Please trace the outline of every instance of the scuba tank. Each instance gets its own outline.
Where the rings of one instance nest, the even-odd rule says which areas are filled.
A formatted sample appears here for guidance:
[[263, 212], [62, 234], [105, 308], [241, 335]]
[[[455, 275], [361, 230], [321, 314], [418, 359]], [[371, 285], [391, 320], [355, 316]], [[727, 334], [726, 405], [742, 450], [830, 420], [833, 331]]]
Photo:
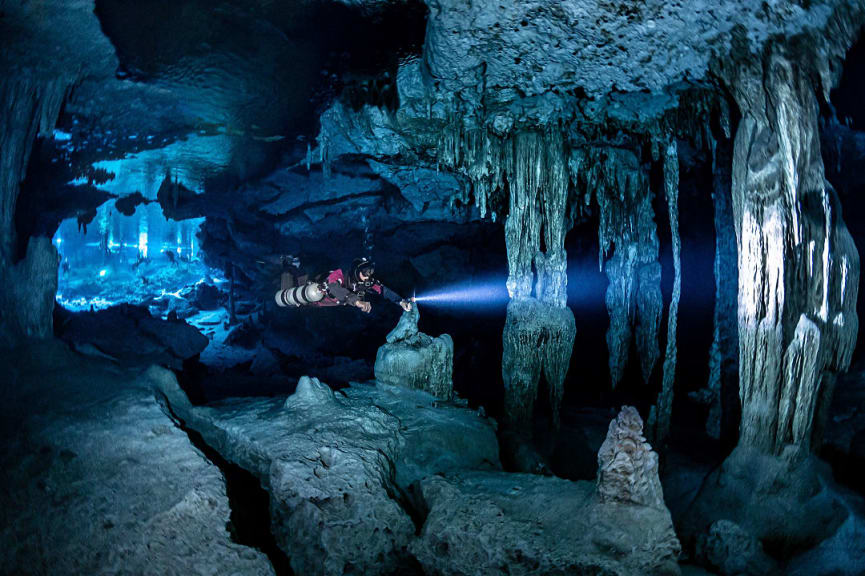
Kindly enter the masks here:
[[321, 301], [326, 295], [326, 290], [324, 285], [314, 282], [307, 282], [305, 285], [278, 291], [275, 295], [276, 304], [280, 307], [286, 307], [291, 306], [298, 307], [315, 303]]

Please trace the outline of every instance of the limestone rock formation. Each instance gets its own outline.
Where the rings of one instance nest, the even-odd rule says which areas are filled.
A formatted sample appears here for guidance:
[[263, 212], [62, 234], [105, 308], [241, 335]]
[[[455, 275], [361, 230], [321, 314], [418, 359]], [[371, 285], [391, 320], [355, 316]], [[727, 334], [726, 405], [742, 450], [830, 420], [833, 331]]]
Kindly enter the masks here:
[[581, 162], [586, 164], [587, 188], [593, 191], [598, 203], [600, 219], [599, 230], [600, 262], [609, 280], [605, 301], [610, 319], [607, 337], [611, 383], [614, 388], [621, 380], [629, 360], [630, 347], [635, 343], [644, 382], [648, 382], [660, 355], [658, 337], [663, 310], [661, 288], [661, 269], [658, 260], [659, 245], [653, 205], [653, 195], [649, 187], [647, 174], [641, 169], [639, 157], [631, 149], [594, 149]]
[[524, 574], [569, 572], [628, 575], [647, 574], [679, 574], [677, 560], [680, 549], [669, 512], [664, 504], [657, 467], [657, 457], [641, 437], [642, 423], [634, 408], [626, 407], [610, 426], [610, 433], [598, 455], [601, 468], [597, 484], [530, 475], [487, 472], [462, 473], [451, 477], [429, 477], [420, 482], [419, 489], [429, 513], [418, 541], [411, 548], [427, 572], [437, 574], [462, 574], [468, 565], [480, 574]]
[[659, 476], [657, 455], [643, 437], [643, 423], [636, 409], [626, 405], [610, 424], [607, 435], [598, 454], [598, 490], [601, 501], [612, 501], [630, 503], [666, 510]]
[[397, 325], [387, 336], [387, 343], [380, 347], [376, 356], [374, 371], [377, 381], [387, 384], [425, 391], [441, 399], [450, 399], [453, 389], [452, 375], [453, 369], [453, 341], [447, 333], [435, 338], [418, 331], [419, 309], [415, 304], [411, 310], [403, 312]]
[[314, 378], [304, 377], [288, 399], [240, 400], [209, 407], [193, 407], [172, 377], [162, 380], [161, 388], [175, 414], [188, 426], [201, 433], [205, 441], [226, 458], [256, 475], [271, 495], [271, 523], [278, 545], [289, 555], [294, 571], [305, 574], [392, 573], [409, 561], [408, 545], [416, 533], [404, 491], [423, 476], [458, 469], [498, 468], [497, 446], [492, 426], [469, 409], [453, 407], [433, 408], [434, 396], [400, 387], [357, 385], [336, 393]]
[[576, 331], [574, 315], [571, 310], [533, 299], [512, 300], [507, 307], [507, 317], [503, 337], [502, 373], [505, 385], [505, 417], [509, 425], [523, 426], [530, 422], [538, 390], [538, 383], [542, 375], [546, 379], [554, 422], [558, 421], [560, 404], [564, 389], [564, 381], [568, 368]]
[[24, 337], [45, 338], [51, 336], [53, 301], [57, 286], [57, 268], [59, 261], [56, 251], [50, 241], [44, 238], [30, 242], [24, 237], [26, 251], [18, 257], [19, 247], [16, 235], [15, 212], [19, 191], [36, 137], [53, 129], [68, 88], [66, 81], [60, 78], [50, 81], [28, 76], [18, 78], [5, 75], [0, 85], [0, 151], [0, 267], [0, 340], [12, 341]]
[[76, 348], [91, 347], [110, 357], [130, 365], [147, 366], [154, 363], [178, 369], [182, 367], [184, 361], [196, 357], [207, 347], [209, 340], [194, 327], [181, 320], [165, 320], [153, 317], [145, 307], [121, 305], [93, 312], [67, 313], [60, 314], [61, 324], [57, 328], [58, 336]]
[[525, 474], [485, 473], [465, 473], [455, 478], [432, 476], [420, 482], [420, 491], [429, 513], [419, 538], [411, 548], [427, 573], [449, 575], [465, 574], [468, 566], [473, 573], [495, 574], [600, 573], [633, 576], [644, 574], [680, 574], [677, 562], [679, 547], [668, 511], [628, 504], [598, 502], [593, 484]]
[[661, 443], [665, 441], [669, 433], [676, 377], [678, 350], [677, 345], [678, 309], [681, 296], [681, 239], [679, 233], [679, 211], [678, 207], [679, 185], [679, 163], [676, 140], [671, 140], [666, 147], [663, 166], [665, 197], [667, 202], [672, 240], [672, 249], [674, 270], [673, 291], [668, 311], [668, 325], [665, 356], [663, 366], [663, 379], [661, 391], [650, 415], [650, 433], [654, 442]]
[[53, 320], [54, 300], [57, 289], [57, 270], [61, 260], [49, 238], [37, 237], [31, 239], [28, 243], [26, 256], [15, 264], [8, 262], [0, 263], [0, 308], [2, 316], [0, 323], [3, 327], [0, 334], [0, 340], [5, 338], [11, 340], [22, 337], [39, 338], [50, 338], [53, 333]]

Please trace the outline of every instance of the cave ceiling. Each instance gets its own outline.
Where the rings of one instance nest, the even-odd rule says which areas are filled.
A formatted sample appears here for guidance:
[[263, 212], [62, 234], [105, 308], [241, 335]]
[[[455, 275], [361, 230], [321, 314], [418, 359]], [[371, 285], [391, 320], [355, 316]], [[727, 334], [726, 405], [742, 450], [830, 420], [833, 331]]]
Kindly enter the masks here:
[[[289, 155], [297, 163], [316, 145], [317, 119], [337, 93], [348, 94], [355, 78], [393, 76], [398, 69], [421, 69], [412, 86], [400, 86], [400, 100], [389, 105], [402, 108], [402, 128], [422, 134], [420, 111], [410, 108], [422, 90], [429, 117], [437, 104], [468, 117], [481, 113], [501, 127], [552, 122], [566, 115], [598, 119], [619, 115], [645, 122], [679, 104], [678, 94], [692, 87], [717, 83], [712, 68], [738, 50], [757, 56], [768, 38], [824, 29], [837, 11], [852, 10], [856, 3], [835, 0], [820, 2], [624, 2], [596, 1], [542, 2], [401, 2], [288, 3], [225, 1], [213, 5], [195, 0], [178, 2], [54, 1], [35, 3], [5, 2], [0, 27], [4, 36], [15, 39], [3, 53], [4, 65], [36, 75], [67, 78], [74, 86], [57, 127], [72, 136], [58, 152], [78, 177], [95, 167], [144, 175], [155, 186], [167, 166], [190, 186], [200, 188], [206, 180], [230, 185], [267, 174]], [[425, 140], [419, 142], [398, 141], [390, 151], [418, 154]], [[135, 162], [124, 168], [98, 163], [132, 157]], [[369, 103], [385, 97], [374, 93]]]

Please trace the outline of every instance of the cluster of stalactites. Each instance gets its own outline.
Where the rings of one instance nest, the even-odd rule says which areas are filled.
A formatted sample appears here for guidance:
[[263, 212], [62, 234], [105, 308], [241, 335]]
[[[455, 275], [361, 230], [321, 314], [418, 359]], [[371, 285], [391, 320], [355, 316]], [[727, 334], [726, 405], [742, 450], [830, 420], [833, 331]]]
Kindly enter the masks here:
[[534, 296], [540, 301], [560, 307], [566, 305], [566, 256], [564, 241], [568, 226], [566, 215], [570, 180], [567, 151], [561, 129], [555, 126], [538, 131], [529, 130], [500, 135], [485, 128], [464, 129], [458, 125], [456, 129], [444, 131], [439, 147], [439, 161], [444, 165], [457, 170], [468, 177], [479, 213], [485, 218], [494, 195], [506, 193], [508, 212], [505, 227], [509, 269], [507, 288], [512, 299], [519, 300]]
[[777, 454], [790, 444], [808, 448], [819, 431], [830, 402], [836, 373], [848, 368], [859, 327], [855, 309], [858, 288], [859, 262], [857, 250], [843, 221], [836, 195], [825, 180], [819, 142], [816, 99], [809, 75], [777, 48], [752, 69], [744, 69], [729, 82], [743, 115], [734, 143], [733, 178], [733, 204], [738, 246], [739, 297], [740, 397], [742, 404], [740, 443]]
[[610, 319], [607, 340], [611, 381], [614, 387], [621, 381], [627, 365], [632, 342], [635, 338], [644, 382], [648, 382], [660, 355], [658, 343], [658, 333], [662, 317], [661, 270], [659, 262], [659, 248], [652, 193], [647, 175], [640, 162], [639, 151], [626, 148], [604, 147], [587, 149], [573, 152], [571, 165], [579, 171], [588, 195], [596, 198], [599, 215], [599, 264], [608, 277], [609, 285], [606, 294], [606, 304]]

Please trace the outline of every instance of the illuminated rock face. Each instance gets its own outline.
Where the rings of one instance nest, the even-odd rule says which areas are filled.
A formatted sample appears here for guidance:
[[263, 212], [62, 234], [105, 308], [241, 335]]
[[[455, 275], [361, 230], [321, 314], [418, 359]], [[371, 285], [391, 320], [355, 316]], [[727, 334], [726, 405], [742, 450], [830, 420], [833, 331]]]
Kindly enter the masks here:
[[777, 454], [790, 443], [808, 449], [830, 404], [835, 373], [848, 369], [859, 325], [855, 310], [859, 276], [859, 255], [843, 220], [836, 194], [824, 178], [817, 121], [817, 104], [810, 78], [782, 47], [776, 47], [761, 61], [739, 69], [731, 80], [743, 116], [736, 134], [733, 163], [733, 204], [738, 246], [739, 290], [738, 308], [741, 404], [740, 444]]
[[571, 174], [563, 133], [554, 127], [544, 131], [528, 130], [509, 133], [509, 126], [502, 126], [502, 116], [488, 128], [464, 129], [458, 125], [444, 131], [440, 142], [441, 162], [464, 174], [471, 182], [475, 203], [483, 217], [504, 196], [508, 206], [504, 229], [508, 260], [507, 288], [512, 301], [508, 307], [503, 340], [502, 373], [505, 385], [505, 418], [509, 424], [522, 425], [530, 421], [541, 375], [546, 376], [554, 421], [558, 422], [558, 412], [576, 331], [573, 313], [567, 307], [567, 256], [564, 246], [565, 236], [572, 223], [567, 214]]
[[576, 331], [574, 316], [570, 309], [555, 306], [530, 298], [510, 301], [507, 310], [507, 315], [503, 337], [503, 349], [502, 372], [505, 388], [505, 416], [508, 425], [523, 426], [531, 422], [541, 376], [545, 378], [554, 422], [558, 422], [558, 413]]

